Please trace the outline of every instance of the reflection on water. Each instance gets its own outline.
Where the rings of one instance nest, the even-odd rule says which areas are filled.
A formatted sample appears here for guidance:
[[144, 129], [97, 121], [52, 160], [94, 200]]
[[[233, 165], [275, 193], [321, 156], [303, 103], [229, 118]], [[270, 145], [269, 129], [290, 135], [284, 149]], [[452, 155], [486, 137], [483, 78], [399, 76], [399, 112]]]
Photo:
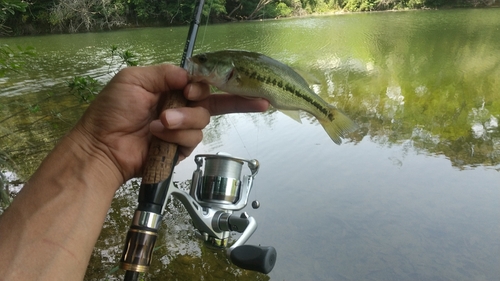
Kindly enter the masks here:
[[[178, 202], [171, 202], [148, 280], [166, 279], [183, 280], [461, 280], [495, 280], [499, 277], [500, 226], [500, 130], [498, 126], [500, 115], [500, 9], [359, 14], [218, 25], [201, 28], [198, 43], [201, 52], [232, 48], [262, 52], [278, 59], [307, 74], [315, 92], [347, 113], [361, 127], [337, 147], [309, 114], [302, 114], [303, 125], [273, 110], [263, 114], [238, 114], [214, 117], [195, 153], [212, 153], [223, 151], [246, 158], [256, 158], [262, 163], [250, 200], [260, 199], [262, 208], [245, 210], [259, 222], [259, 227], [248, 243], [275, 246], [278, 252], [278, 263], [269, 276], [244, 271], [230, 265], [224, 256], [201, 245], [195, 236], [187, 214]], [[0, 43], [33, 45], [39, 54], [27, 71], [0, 79], [0, 132], [1, 152], [15, 164], [8, 167], [24, 180], [31, 174], [43, 156], [75, 121], [85, 107], [66, 92], [65, 81], [75, 75], [90, 75], [102, 81], [109, 79], [106, 63], [110, 46], [114, 45], [140, 53], [141, 64], [165, 62], [177, 63], [181, 55], [187, 28], [154, 28], [105, 33], [0, 39]], [[118, 279], [122, 272], [115, 272], [125, 234], [136, 203], [137, 182], [132, 181], [118, 192], [91, 261], [86, 280]], [[191, 156], [176, 167], [176, 180], [183, 182], [190, 178], [195, 166]]]
[[[250, 242], [276, 246], [279, 255], [277, 267], [270, 275], [272, 280], [387, 280], [462, 280], [473, 279], [494, 280], [497, 270], [494, 264], [498, 261], [497, 253], [500, 242], [498, 238], [498, 171], [479, 169], [460, 171], [452, 167], [446, 157], [430, 157], [414, 148], [410, 142], [382, 146], [365, 137], [360, 142], [344, 144], [339, 149], [331, 146], [331, 142], [319, 126], [299, 125], [285, 116], [273, 114], [276, 127], [248, 125], [254, 116], [230, 116], [237, 132], [223, 136], [224, 149], [244, 155], [248, 153], [258, 158], [262, 165], [256, 180], [253, 198], [260, 200], [262, 207], [258, 210], [247, 209], [260, 225]], [[178, 178], [187, 178], [194, 166], [191, 158], [179, 166]], [[299, 130], [309, 138], [291, 138], [290, 128]], [[207, 144], [196, 152], [211, 150], [211, 144]], [[260, 143], [273, 142], [273, 147], [259, 145], [256, 140]], [[281, 141], [278, 149], [277, 139]]]

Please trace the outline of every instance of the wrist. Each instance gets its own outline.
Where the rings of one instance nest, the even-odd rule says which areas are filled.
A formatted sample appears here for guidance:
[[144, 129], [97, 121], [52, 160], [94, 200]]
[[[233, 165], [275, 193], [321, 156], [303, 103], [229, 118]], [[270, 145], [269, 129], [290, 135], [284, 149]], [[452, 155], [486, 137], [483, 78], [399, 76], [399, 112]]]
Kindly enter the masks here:
[[0, 267], [0, 276], [14, 280], [59, 280], [82, 279], [90, 257], [115, 193], [122, 179], [109, 159], [102, 151], [94, 146], [77, 130], [73, 130], [60, 141], [44, 160], [34, 175], [30, 178], [9, 207], [0, 218], [0, 259], [4, 261]]
[[80, 161], [80, 165], [85, 166], [86, 171], [82, 171], [86, 177], [94, 178], [102, 184], [99, 184], [102, 188], [111, 189], [115, 192], [126, 180], [120, 170], [117, 163], [113, 159], [112, 154], [106, 146], [101, 143], [77, 125], [64, 138], [61, 142], [61, 146], [65, 146], [74, 156], [76, 161]]

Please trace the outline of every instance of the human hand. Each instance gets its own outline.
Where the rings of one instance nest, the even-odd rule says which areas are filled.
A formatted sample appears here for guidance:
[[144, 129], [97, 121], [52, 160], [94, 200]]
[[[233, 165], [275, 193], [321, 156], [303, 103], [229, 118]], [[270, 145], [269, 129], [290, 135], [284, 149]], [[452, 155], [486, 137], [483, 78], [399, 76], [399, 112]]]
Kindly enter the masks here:
[[[147, 155], [151, 133], [165, 141], [178, 144], [179, 160], [183, 159], [189, 155], [202, 139], [202, 129], [210, 122], [210, 116], [234, 112], [257, 112], [267, 110], [269, 104], [266, 100], [257, 99], [251, 100], [227, 94], [211, 95], [207, 84], [189, 83], [188, 74], [183, 68], [165, 64], [148, 67], [131, 67], [122, 70], [114, 77], [91, 104], [70, 135], [71, 139], [79, 144], [86, 152], [94, 154], [115, 171], [122, 182], [140, 174]], [[181, 91], [188, 100], [187, 107], [165, 110], [158, 116], [157, 108], [162, 97], [168, 99], [175, 91]]]

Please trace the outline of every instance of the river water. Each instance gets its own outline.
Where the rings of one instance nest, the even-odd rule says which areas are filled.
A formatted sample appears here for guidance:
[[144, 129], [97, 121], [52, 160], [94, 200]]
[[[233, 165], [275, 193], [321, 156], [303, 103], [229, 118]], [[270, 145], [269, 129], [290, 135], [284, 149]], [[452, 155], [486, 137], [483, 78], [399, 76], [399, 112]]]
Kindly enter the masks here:
[[[222, 253], [208, 249], [196, 239], [186, 211], [179, 202], [171, 202], [151, 269], [144, 280], [498, 280], [500, 274], [500, 128], [500, 9], [470, 9], [462, 10], [367, 13], [201, 26], [195, 52], [229, 49], [242, 49], [264, 53], [294, 67], [311, 81], [313, 89], [326, 100], [345, 111], [360, 127], [339, 146], [335, 145], [314, 118], [302, 113], [302, 125], [274, 109], [262, 114], [237, 114], [215, 117], [205, 131], [204, 141], [193, 154], [224, 152], [241, 157], [258, 159], [261, 164], [250, 199], [261, 201], [260, 209], [245, 208], [260, 224], [248, 243], [274, 246], [279, 251], [276, 266], [269, 275], [256, 274], [231, 266]], [[26, 179], [60, 136], [72, 126], [87, 105], [68, 93], [67, 81], [75, 76], [91, 76], [104, 84], [121, 66], [109, 58], [111, 45], [137, 53], [140, 65], [168, 62], [179, 64], [187, 32], [187, 27], [130, 29], [115, 32], [9, 38], [0, 38], [0, 44], [33, 46], [37, 54], [23, 70], [0, 77], [0, 152], [9, 157], [11, 164], [5, 173], [11, 178]], [[118, 280], [123, 273], [116, 270], [125, 234], [136, 203], [138, 183], [132, 180], [118, 192], [89, 265], [86, 280]], [[175, 168], [175, 180], [184, 184], [196, 167], [191, 156]], [[9, 184], [9, 191], [14, 194], [19, 186]]]

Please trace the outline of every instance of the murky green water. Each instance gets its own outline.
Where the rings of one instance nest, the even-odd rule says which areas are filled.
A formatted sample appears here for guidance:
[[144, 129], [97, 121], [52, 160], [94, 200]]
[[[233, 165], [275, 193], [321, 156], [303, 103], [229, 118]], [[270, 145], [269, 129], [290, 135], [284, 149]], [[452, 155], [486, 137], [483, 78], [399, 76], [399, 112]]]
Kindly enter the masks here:
[[[262, 52], [307, 73], [318, 94], [345, 111], [361, 126], [343, 145], [337, 147], [314, 119], [304, 113], [302, 125], [273, 110], [265, 114], [240, 114], [214, 118], [195, 154], [223, 151], [242, 157], [259, 159], [261, 166], [250, 200], [259, 199], [262, 208], [245, 210], [256, 219], [260, 226], [249, 243], [275, 246], [278, 252], [278, 261], [274, 270], [267, 276], [240, 270], [230, 265], [222, 254], [203, 247], [194, 235], [187, 214], [178, 202], [171, 203], [151, 273], [146, 278], [152, 280], [496, 280], [500, 274], [500, 132], [498, 125], [500, 113], [500, 9], [357, 14], [218, 25], [200, 28], [197, 44], [199, 50], [240, 49]], [[75, 121], [86, 106], [67, 93], [66, 81], [75, 75], [90, 75], [104, 82], [109, 79], [109, 48], [114, 45], [140, 53], [140, 65], [167, 62], [178, 64], [188, 28], [149, 28], [108, 33], [64, 35], [0, 39], [0, 44], [34, 46], [38, 53], [27, 70], [0, 79], [0, 140], [2, 149], [16, 164], [13, 171], [21, 178], [27, 178], [54, 143]], [[131, 183], [118, 192], [89, 267], [87, 280], [113, 279], [123, 273], [113, 271], [121, 254], [122, 243], [135, 206], [137, 185]], [[176, 168], [176, 181], [186, 181], [196, 167], [191, 156]], [[112, 71], [117, 65], [111, 61]]]

